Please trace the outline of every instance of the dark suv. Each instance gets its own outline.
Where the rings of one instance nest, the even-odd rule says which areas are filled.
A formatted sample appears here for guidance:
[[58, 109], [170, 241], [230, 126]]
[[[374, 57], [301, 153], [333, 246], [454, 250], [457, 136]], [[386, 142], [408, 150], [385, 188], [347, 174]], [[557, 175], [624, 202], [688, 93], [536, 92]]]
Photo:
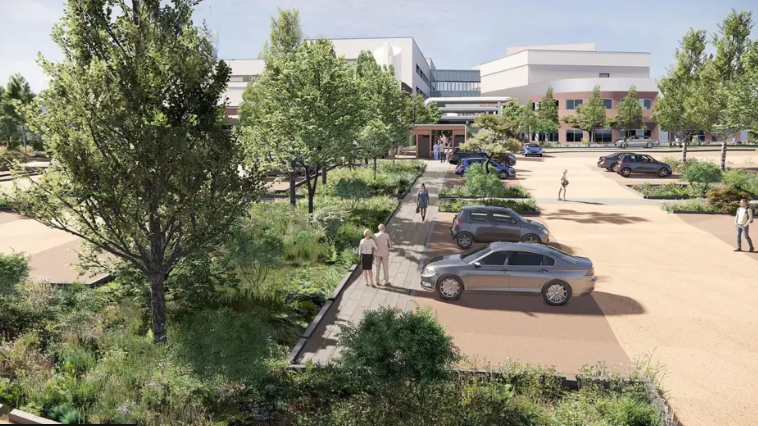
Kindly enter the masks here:
[[501, 241], [506, 242], [526, 242], [547, 244], [549, 240], [549, 232], [545, 226], [537, 222], [524, 218], [510, 208], [486, 206], [465, 206], [456, 216], [451, 227], [451, 235], [459, 247], [467, 249], [474, 243], [485, 243]]
[[624, 177], [628, 177], [633, 173], [656, 174], [660, 177], [666, 177], [672, 174], [672, 169], [670, 165], [659, 161], [648, 155], [636, 154], [635, 154], [621, 156], [616, 167], [617, 172]]

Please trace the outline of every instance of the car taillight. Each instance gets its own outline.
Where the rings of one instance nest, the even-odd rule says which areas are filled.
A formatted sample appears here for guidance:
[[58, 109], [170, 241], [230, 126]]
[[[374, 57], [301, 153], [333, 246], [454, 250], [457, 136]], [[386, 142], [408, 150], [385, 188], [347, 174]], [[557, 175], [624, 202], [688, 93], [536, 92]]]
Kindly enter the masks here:
[[600, 156], [599, 161], [601, 161], [601, 162], [605, 160], [605, 157], [601, 157]]
[[454, 222], [454, 226], [457, 226], [462, 224], [462, 221], [459, 219], [455, 219]]
[[593, 269], [589, 269], [586, 274], [585, 276], [594, 276], [594, 267]]

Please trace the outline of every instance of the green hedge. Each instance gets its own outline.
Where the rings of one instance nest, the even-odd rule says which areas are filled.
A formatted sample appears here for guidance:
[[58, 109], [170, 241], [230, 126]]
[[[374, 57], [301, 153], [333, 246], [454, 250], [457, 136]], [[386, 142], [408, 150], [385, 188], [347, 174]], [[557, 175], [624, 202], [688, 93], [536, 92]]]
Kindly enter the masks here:
[[661, 185], [648, 183], [646, 183], [639, 185], [631, 185], [631, 188], [644, 195], [649, 196], [690, 196], [695, 197], [701, 194], [689, 185], [683, 185], [674, 183], [670, 183]]
[[445, 199], [439, 201], [439, 210], [443, 212], [459, 212], [463, 206], [472, 206], [481, 205], [488, 206], [507, 207], [519, 212], [537, 212], [539, 211], [536, 205], [536, 201], [533, 199], [529, 199], [524, 201], [505, 199], [495, 199], [488, 198], [484, 199]]

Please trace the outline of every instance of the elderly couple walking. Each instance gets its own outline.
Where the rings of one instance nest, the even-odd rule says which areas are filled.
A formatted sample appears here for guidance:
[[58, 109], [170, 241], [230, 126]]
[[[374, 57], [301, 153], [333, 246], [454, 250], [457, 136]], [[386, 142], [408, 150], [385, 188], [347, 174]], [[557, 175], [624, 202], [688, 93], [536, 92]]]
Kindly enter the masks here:
[[385, 231], [385, 226], [381, 223], [378, 228], [379, 232], [372, 237], [370, 229], [364, 230], [364, 237], [360, 242], [359, 247], [360, 263], [366, 285], [374, 286], [373, 273], [372, 269], [375, 257], [377, 262], [377, 270], [376, 274], [377, 284], [380, 284], [380, 270], [383, 269], [384, 275], [385, 285], [390, 285], [388, 263], [391, 244], [389, 235]]

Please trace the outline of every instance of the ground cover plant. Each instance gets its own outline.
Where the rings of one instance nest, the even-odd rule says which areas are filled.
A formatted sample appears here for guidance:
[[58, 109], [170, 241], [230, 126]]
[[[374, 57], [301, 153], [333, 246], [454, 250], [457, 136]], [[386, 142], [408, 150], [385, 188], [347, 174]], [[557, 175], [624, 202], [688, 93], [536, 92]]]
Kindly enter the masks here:
[[472, 206], [481, 205], [488, 206], [507, 207], [519, 212], [538, 212], [539, 210], [534, 199], [528, 199], [524, 201], [511, 199], [503, 199], [484, 198], [480, 199], [448, 199], [440, 200], [438, 204], [440, 212], [458, 212], [463, 206]]

